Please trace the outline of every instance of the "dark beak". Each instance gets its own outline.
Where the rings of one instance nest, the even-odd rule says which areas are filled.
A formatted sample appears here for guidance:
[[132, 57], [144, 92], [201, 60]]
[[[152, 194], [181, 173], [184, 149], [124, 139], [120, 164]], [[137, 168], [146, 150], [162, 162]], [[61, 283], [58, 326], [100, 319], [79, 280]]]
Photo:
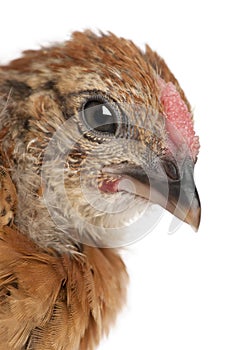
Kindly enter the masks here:
[[179, 180], [173, 180], [167, 176], [167, 184], [163, 181], [161, 182], [157, 177], [157, 180], [154, 176], [150, 176], [151, 194], [151, 201], [155, 203], [159, 204], [181, 220], [187, 223], [192, 226], [195, 231], [197, 231], [199, 227], [201, 215], [201, 206], [199, 196], [195, 185], [193, 173], [193, 168], [189, 161], [189, 165], [185, 162], [183, 169], [182, 176]]
[[108, 168], [106, 172], [119, 173], [123, 176], [122, 180], [119, 185], [119, 190], [135, 193], [136, 194], [147, 199], [152, 202], [158, 204], [170, 212], [178, 218], [192, 226], [195, 231], [197, 231], [199, 227], [201, 214], [201, 206], [193, 175], [194, 171], [194, 166], [191, 159], [187, 159], [179, 169], [171, 161], [165, 160], [159, 160], [159, 166], [158, 163], [143, 169], [141, 167], [122, 164]]

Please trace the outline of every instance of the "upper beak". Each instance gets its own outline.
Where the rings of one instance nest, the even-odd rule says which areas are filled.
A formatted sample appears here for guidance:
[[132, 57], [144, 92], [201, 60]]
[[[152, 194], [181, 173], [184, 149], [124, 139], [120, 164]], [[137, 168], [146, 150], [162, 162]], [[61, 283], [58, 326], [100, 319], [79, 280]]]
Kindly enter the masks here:
[[159, 204], [181, 220], [191, 225], [194, 230], [197, 231], [199, 227], [200, 223], [201, 213], [201, 206], [199, 196], [195, 184], [193, 174], [193, 168], [185, 163], [184, 169], [182, 176], [179, 180], [174, 181], [167, 177], [167, 189], [166, 184], [162, 183], [157, 179], [151, 176], [151, 196], [152, 202]]
[[[184, 162], [180, 174], [177, 178], [172, 178], [164, 173], [155, 166], [155, 169], [146, 169], [144, 170], [140, 167], [126, 166], [114, 168], [113, 172], [123, 174], [123, 177], [119, 184], [119, 190], [121, 190], [134, 193], [149, 200], [154, 203], [158, 204], [170, 212], [178, 218], [192, 226], [195, 231], [197, 231], [199, 227], [201, 214], [201, 206], [193, 175], [193, 168], [192, 161], [189, 159]], [[110, 173], [112, 169], [110, 166]]]

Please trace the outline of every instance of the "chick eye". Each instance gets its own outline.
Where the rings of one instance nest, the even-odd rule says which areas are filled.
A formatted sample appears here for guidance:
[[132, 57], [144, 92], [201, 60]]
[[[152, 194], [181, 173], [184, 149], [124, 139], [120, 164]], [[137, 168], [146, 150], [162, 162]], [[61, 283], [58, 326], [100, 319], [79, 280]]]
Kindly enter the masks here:
[[86, 102], [83, 108], [83, 117], [84, 121], [88, 127], [92, 130], [93, 130], [105, 133], [115, 134], [117, 129], [117, 116], [116, 112], [110, 104], [102, 101], [95, 100], [91, 100], [87, 102]]

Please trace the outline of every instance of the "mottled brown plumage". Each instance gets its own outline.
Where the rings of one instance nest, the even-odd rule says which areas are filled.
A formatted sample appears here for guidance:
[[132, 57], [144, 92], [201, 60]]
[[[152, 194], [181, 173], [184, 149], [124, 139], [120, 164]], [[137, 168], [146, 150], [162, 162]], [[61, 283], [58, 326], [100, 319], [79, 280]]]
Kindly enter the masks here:
[[[162, 59], [147, 46], [144, 53], [130, 41], [118, 38], [112, 34], [99, 36], [89, 31], [82, 33], [74, 33], [70, 41], [36, 51], [28, 51], [20, 58], [0, 67], [0, 101], [1, 111], [0, 136], [0, 349], [8, 350], [75, 350], [94, 349], [114, 321], [125, 300], [128, 275], [117, 248], [136, 239], [136, 232], [127, 233], [131, 220], [135, 222], [147, 206], [150, 211], [151, 202], [159, 203], [180, 218], [198, 228], [200, 216], [199, 200], [192, 177], [199, 146], [197, 138], [194, 133], [190, 106], [179, 84]], [[130, 181], [136, 188], [132, 190], [125, 187], [125, 181]], [[168, 194], [164, 189], [165, 181], [169, 187]], [[153, 192], [149, 192], [150, 186], [157, 189]]]

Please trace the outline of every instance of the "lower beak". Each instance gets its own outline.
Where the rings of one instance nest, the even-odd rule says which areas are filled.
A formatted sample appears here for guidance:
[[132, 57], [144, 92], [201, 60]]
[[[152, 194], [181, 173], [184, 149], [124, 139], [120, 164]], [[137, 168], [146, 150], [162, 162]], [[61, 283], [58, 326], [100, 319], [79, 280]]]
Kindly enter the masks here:
[[[182, 175], [179, 179], [173, 180], [166, 176], [165, 173], [161, 177], [161, 171], [153, 171], [149, 170], [145, 172], [141, 167], [128, 167], [124, 171], [120, 168], [120, 174], [124, 173], [118, 187], [119, 191], [125, 191], [130, 192], [145, 198], [151, 202], [158, 204], [170, 212], [176, 217], [192, 226], [192, 227], [196, 232], [199, 228], [201, 213], [201, 207], [198, 193], [195, 184], [193, 174], [193, 167], [190, 161], [184, 163]], [[115, 167], [113, 172], [115, 173]]]

